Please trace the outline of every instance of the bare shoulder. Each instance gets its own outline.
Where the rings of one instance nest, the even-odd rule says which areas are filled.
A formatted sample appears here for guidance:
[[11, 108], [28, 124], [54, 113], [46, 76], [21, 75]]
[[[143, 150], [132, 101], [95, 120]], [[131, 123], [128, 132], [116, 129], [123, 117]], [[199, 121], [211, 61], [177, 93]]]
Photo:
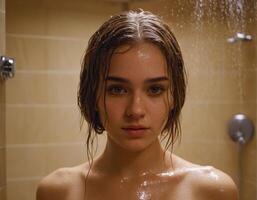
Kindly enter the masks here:
[[200, 199], [221, 200], [236, 200], [238, 199], [238, 195], [237, 188], [234, 182], [230, 176], [223, 172], [211, 166], [197, 166], [192, 171], [191, 175], [191, 180], [194, 184], [194, 192], [199, 198]]
[[211, 166], [203, 166], [191, 163], [181, 158], [177, 157], [176, 158], [178, 164], [177, 167], [180, 172], [184, 176], [187, 185], [191, 187], [192, 191], [192, 195], [198, 200], [238, 200], [238, 193], [237, 188], [234, 182], [230, 176], [223, 172]]
[[37, 188], [36, 197], [37, 200], [54, 200], [58, 199], [63, 200], [68, 200], [71, 192], [72, 192], [73, 188], [79, 188], [80, 186], [83, 182], [84, 174], [82, 168], [86, 169], [85, 168], [86, 164], [68, 168], [61, 168], [56, 170], [42, 179], [39, 183]]

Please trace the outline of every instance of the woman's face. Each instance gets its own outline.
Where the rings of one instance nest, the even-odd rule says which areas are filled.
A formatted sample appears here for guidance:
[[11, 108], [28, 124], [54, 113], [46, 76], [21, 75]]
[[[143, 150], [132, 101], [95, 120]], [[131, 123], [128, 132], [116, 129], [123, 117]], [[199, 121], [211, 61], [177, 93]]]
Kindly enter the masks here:
[[98, 107], [101, 121], [107, 132], [109, 142], [131, 151], [139, 151], [144, 149], [150, 145], [155, 143], [167, 120], [169, 110], [172, 105], [172, 99], [170, 93], [170, 77], [168, 77], [166, 60], [158, 47], [150, 43], [143, 42], [132, 46], [122, 46], [116, 50], [111, 59], [109, 73], [106, 80], [106, 95], [104, 100], [104, 90], [100, 91], [100, 99], [98, 103]]

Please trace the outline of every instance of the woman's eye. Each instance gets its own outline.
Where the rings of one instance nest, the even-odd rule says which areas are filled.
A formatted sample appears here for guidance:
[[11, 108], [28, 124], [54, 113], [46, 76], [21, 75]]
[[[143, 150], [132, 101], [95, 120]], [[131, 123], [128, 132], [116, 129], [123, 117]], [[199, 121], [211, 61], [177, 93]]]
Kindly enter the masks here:
[[108, 93], [112, 95], [119, 95], [127, 93], [127, 90], [124, 88], [120, 86], [109, 86], [107, 89]]
[[148, 89], [148, 93], [151, 95], [158, 95], [162, 94], [165, 90], [166, 89], [162, 86], [152, 86]]

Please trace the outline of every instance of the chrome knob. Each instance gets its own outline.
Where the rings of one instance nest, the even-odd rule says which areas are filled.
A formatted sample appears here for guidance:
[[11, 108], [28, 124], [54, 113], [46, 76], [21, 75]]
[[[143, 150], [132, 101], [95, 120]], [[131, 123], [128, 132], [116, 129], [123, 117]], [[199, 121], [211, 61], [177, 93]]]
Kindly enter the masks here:
[[228, 132], [232, 140], [239, 143], [240, 144], [244, 144], [251, 139], [254, 134], [254, 126], [252, 122], [246, 115], [242, 114], [237, 114], [229, 121], [228, 128]]
[[12, 78], [14, 76], [15, 72], [15, 63], [14, 59], [9, 57], [3, 56], [1, 56], [0, 59], [0, 76], [2, 80], [7, 80], [5, 79]]

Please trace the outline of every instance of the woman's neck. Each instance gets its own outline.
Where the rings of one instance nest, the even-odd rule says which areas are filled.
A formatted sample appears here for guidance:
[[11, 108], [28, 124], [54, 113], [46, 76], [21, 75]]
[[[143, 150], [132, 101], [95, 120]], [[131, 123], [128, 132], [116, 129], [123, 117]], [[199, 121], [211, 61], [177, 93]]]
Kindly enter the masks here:
[[108, 140], [106, 147], [102, 155], [95, 160], [93, 168], [99, 172], [105, 174], [117, 176], [128, 177], [140, 176], [141, 175], [153, 173], [156, 174], [170, 169], [172, 165], [170, 157], [171, 155], [169, 151], [165, 152], [160, 144], [159, 140], [157, 140], [143, 150], [138, 152], [132, 152], [125, 149], [116, 144], [112, 141]]

